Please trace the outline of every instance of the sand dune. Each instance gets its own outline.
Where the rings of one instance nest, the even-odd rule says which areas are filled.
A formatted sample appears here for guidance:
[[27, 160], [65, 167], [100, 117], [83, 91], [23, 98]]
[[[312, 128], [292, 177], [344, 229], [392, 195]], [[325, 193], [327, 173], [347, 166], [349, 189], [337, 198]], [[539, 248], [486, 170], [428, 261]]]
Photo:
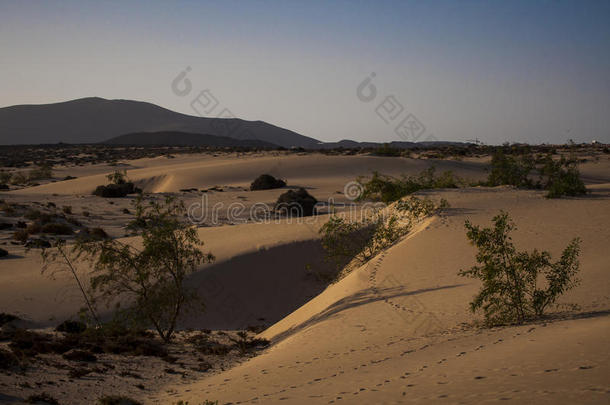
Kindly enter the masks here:
[[[329, 265], [322, 260], [318, 229], [329, 217], [322, 215], [306, 221], [286, 221], [203, 227], [198, 230], [206, 249], [216, 254], [217, 262], [200, 268], [188, 281], [204, 296], [207, 312], [190, 314], [180, 326], [198, 328], [239, 328], [259, 324], [272, 325], [260, 335], [274, 343], [264, 353], [240, 365], [193, 383], [158, 387], [158, 392], [146, 393], [146, 403], [171, 403], [182, 399], [196, 405], [207, 399], [228, 403], [405, 403], [409, 402], [460, 403], [507, 401], [511, 403], [605, 403], [610, 392], [607, 339], [610, 328], [610, 281], [608, 274], [610, 235], [610, 169], [607, 161], [582, 165], [582, 172], [592, 193], [586, 197], [548, 200], [541, 191], [516, 190], [508, 187], [486, 188], [479, 187], [421, 193], [450, 201], [451, 207], [444, 215], [423, 220], [404, 239], [326, 289], [311, 271], [327, 271]], [[288, 179], [289, 186], [306, 186], [320, 201], [331, 197], [345, 201], [342, 191], [345, 183], [374, 170], [393, 175], [414, 174], [432, 165], [474, 180], [486, 177], [481, 160], [440, 161], [362, 156], [311, 156], [179, 156], [174, 159], [158, 158], [126, 162], [129, 176], [148, 192], [176, 192], [183, 188], [220, 186], [226, 191], [205, 193], [211, 204], [241, 201], [246, 207], [258, 202], [272, 203], [283, 190], [245, 191], [256, 174], [267, 173]], [[513, 238], [518, 249], [542, 248], [557, 256], [573, 236], [582, 237], [581, 285], [561, 298], [562, 304], [579, 304], [579, 311], [555, 315], [551, 320], [518, 327], [483, 329], [473, 326], [479, 316], [470, 313], [467, 305], [480, 286], [476, 281], [459, 277], [457, 271], [473, 265], [475, 251], [465, 238], [464, 220], [487, 226], [498, 211], [507, 210], [518, 226]], [[0, 306], [4, 311], [22, 314], [41, 326], [53, 325], [73, 315], [81, 301], [70, 279], [50, 280], [40, 275], [40, 260], [35, 254], [17, 251], [0, 273]], [[7, 198], [47, 200], [52, 197], [79, 207], [110, 214], [123, 208], [88, 195], [114, 167], [99, 165], [76, 170], [62, 169], [80, 178], [6, 193]], [[121, 236], [121, 218], [108, 221], [115, 236]], [[180, 193], [187, 203], [202, 197], [200, 193]]]
[[[261, 334], [277, 343], [264, 354], [220, 375], [183, 387], [165, 387], [173, 392], [160, 398], [161, 402], [179, 398], [195, 402], [206, 398], [235, 403], [310, 403], [353, 402], [396, 403], [422, 400], [435, 401], [490, 401], [508, 399], [515, 403], [524, 401], [566, 403], [576, 400], [586, 403], [600, 403], [607, 395], [609, 350], [602, 343], [610, 330], [607, 266], [610, 220], [607, 215], [609, 192], [605, 191], [583, 199], [545, 200], [541, 193], [498, 188], [449, 191], [439, 193], [453, 203], [448, 215], [423, 224], [420, 231], [387, 250]], [[478, 288], [477, 282], [457, 277], [457, 270], [473, 265], [474, 251], [464, 236], [463, 222], [467, 218], [484, 225], [501, 209], [509, 211], [519, 226], [514, 239], [519, 248], [540, 247], [557, 255], [573, 236], [583, 237], [582, 258], [582, 285], [562, 298], [562, 302], [579, 304], [591, 317], [521, 327], [478, 330], [466, 325], [476, 319], [468, 310], [467, 304]]]

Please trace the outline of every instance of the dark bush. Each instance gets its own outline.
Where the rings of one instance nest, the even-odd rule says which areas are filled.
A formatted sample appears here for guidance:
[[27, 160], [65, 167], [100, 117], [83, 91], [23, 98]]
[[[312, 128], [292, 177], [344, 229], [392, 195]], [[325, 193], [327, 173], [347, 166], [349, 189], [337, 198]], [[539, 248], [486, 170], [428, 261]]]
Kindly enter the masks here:
[[44, 249], [49, 248], [51, 247], [51, 243], [49, 241], [42, 239], [31, 239], [24, 244], [28, 248], [35, 248]]
[[280, 195], [274, 207], [275, 211], [283, 215], [290, 217], [310, 216], [315, 213], [315, 206], [317, 203], [317, 199], [312, 196], [303, 188], [299, 188], [297, 191], [290, 190]]
[[69, 225], [60, 223], [47, 223], [49, 224], [45, 224], [42, 228], [42, 232], [44, 233], [60, 235], [68, 235], [73, 234], [73, 230], [72, 229]]
[[50, 395], [45, 392], [41, 393], [43, 394], [37, 394], [31, 395], [27, 398], [26, 402], [28, 403], [35, 404], [40, 404], [57, 405], [61, 404], [57, 400]]
[[250, 190], [254, 191], [255, 190], [263, 190], [279, 188], [286, 186], [286, 182], [282, 179], [278, 179], [268, 174], [262, 174], [252, 182], [250, 186]]
[[4, 230], [12, 228], [12, 224], [8, 223], [0, 223], [0, 230]]
[[142, 403], [136, 400], [123, 396], [111, 395], [109, 396], [105, 396], [99, 399], [98, 402], [99, 405], [142, 405]]
[[99, 185], [93, 193], [94, 195], [106, 198], [119, 198], [127, 196], [128, 194], [132, 194], [142, 192], [131, 182], [126, 182], [126, 183], [103, 185]]
[[0, 348], [0, 370], [11, 370], [16, 368], [20, 366], [20, 362], [19, 359], [13, 352]]
[[27, 233], [31, 235], [40, 233], [42, 229], [42, 226], [37, 222], [32, 222], [26, 229]]
[[56, 327], [56, 331], [67, 333], [81, 333], [85, 331], [87, 327], [85, 323], [79, 321], [67, 320], [66, 320]]
[[20, 230], [15, 231], [13, 235], [13, 239], [17, 241], [22, 243], [26, 243], [28, 239], [29, 234], [28, 234], [27, 230], [22, 229], [18, 229]]
[[10, 314], [2, 312], [1, 314], [0, 312], [0, 327], [5, 324], [11, 322], [15, 320], [19, 320], [20, 318], [12, 314]]
[[85, 228], [81, 230], [78, 234], [78, 238], [82, 240], [92, 241], [101, 240], [109, 238], [108, 234], [106, 233], [104, 229], [99, 227], [93, 228]]
[[8, 251], [2, 248], [0, 248], [0, 257], [4, 257], [9, 255]]
[[73, 361], [90, 362], [96, 362], [97, 358], [94, 354], [89, 351], [83, 350], [72, 350], [64, 354], [61, 356], [67, 360]]

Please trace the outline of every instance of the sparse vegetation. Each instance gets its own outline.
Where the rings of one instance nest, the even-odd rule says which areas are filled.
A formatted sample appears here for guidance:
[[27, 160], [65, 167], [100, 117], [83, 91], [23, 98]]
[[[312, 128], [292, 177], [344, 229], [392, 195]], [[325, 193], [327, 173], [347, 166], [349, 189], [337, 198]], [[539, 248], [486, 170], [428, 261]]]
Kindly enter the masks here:
[[129, 194], [139, 193], [142, 191], [136, 187], [133, 182], [128, 181], [125, 169], [122, 171], [116, 171], [106, 176], [111, 183], [107, 185], [100, 185], [94, 190], [93, 195], [94, 195], [106, 198], [121, 198], [126, 196]]
[[[528, 149], [524, 149], [521, 154], [509, 154], [505, 153], [506, 146], [494, 152], [492, 157], [491, 168], [486, 184], [487, 186], [510, 185], [517, 187], [547, 190], [546, 198], [558, 198], [564, 196], [574, 196], [586, 194], [586, 188], [578, 170], [576, 158], [572, 157], [568, 158], [562, 156], [555, 160], [550, 152], [543, 157], [536, 159]], [[531, 176], [537, 172], [540, 179], [535, 183]]]
[[543, 188], [548, 191], [547, 198], [558, 198], [564, 196], [576, 196], [586, 194], [587, 191], [583, 181], [581, 180], [575, 159], [568, 159], [562, 156], [559, 160], [554, 160], [548, 154], [544, 161], [544, 164], [540, 171], [541, 175], [545, 180]]
[[579, 267], [580, 239], [574, 238], [564, 250], [559, 260], [552, 263], [550, 253], [546, 251], [517, 252], [509, 235], [516, 227], [507, 213], [503, 212], [493, 218], [494, 228], [482, 228], [466, 221], [467, 237], [478, 249], [476, 259], [478, 264], [467, 270], [460, 270], [459, 275], [482, 280], [483, 286], [470, 305], [472, 311], [482, 310], [487, 324], [491, 325], [511, 323], [522, 323], [529, 318], [542, 316], [547, 308], [555, 302], [565, 292], [577, 285], [579, 281], [576, 277]]
[[124, 396], [110, 395], [108, 396], [104, 396], [98, 400], [98, 405], [142, 405], [142, 403], [138, 401], [131, 398]]
[[363, 192], [358, 199], [369, 199], [386, 203], [390, 203], [396, 201], [405, 196], [421, 190], [445, 188], [456, 188], [465, 183], [451, 171], [446, 171], [437, 176], [435, 167], [431, 167], [423, 171], [418, 176], [404, 176], [397, 178], [374, 172], [370, 179], [361, 178], [357, 180], [361, 184]]
[[335, 263], [338, 268], [342, 267], [356, 257], [362, 263], [367, 261], [373, 257], [380, 251], [395, 243], [399, 238], [408, 232], [409, 227], [399, 225], [397, 218], [393, 216], [386, 220], [381, 217], [367, 218], [360, 221], [350, 221], [340, 217], [334, 216], [319, 229], [322, 236], [322, 245], [326, 253], [326, 259]]
[[35, 404], [56, 405], [60, 405], [59, 401], [44, 391], [43, 393], [39, 394], [30, 395], [26, 400], [27, 403]]

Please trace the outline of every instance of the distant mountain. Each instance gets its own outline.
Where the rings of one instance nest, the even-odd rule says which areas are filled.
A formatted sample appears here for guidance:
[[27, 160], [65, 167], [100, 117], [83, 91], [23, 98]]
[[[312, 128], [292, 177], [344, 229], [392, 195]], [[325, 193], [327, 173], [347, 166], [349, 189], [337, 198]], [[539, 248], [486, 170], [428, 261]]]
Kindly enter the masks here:
[[277, 148], [277, 145], [267, 142], [254, 139], [238, 139], [220, 136], [172, 131], [162, 131], [160, 132], [141, 132], [122, 135], [104, 141], [105, 144], [120, 145], [139, 145], [182, 146], [201, 146], [224, 147], [247, 147], [270, 148]]
[[261, 121], [248, 121], [240, 119], [196, 117], [175, 112], [150, 103], [127, 100], [111, 100], [95, 97], [51, 104], [31, 105], [19, 105], [0, 108], [0, 144], [36, 144], [65, 142], [66, 143], [98, 143], [120, 135], [145, 132], [175, 131], [189, 133], [202, 134], [246, 140], [258, 140], [289, 148], [294, 147], [315, 148], [319, 141]]

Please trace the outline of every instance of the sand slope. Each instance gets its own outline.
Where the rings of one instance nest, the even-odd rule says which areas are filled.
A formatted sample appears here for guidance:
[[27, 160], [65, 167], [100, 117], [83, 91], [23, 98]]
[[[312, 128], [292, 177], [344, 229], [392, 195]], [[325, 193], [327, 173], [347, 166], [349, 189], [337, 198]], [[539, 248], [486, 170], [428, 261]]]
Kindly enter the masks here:
[[[598, 403], [607, 400], [609, 390], [608, 371], [609, 349], [603, 344], [610, 329], [610, 282], [607, 275], [610, 218], [606, 215], [610, 206], [607, 186], [593, 196], [581, 199], [545, 200], [539, 192], [510, 190], [506, 188], [455, 190], [441, 193], [453, 206], [446, 217], [435, 219], [418, 232], [386, 251], [261, 334], [277, 343], [264, 354], [220, 375], [183, 387], [165, 387], [173, 392], [159, 398], [162, 403], [179, 398], [196, 402], [206, 399], [237, 403], [399, 403], [421, 400], [455, 402], [482, 402], [504, 399], [514, 403], [529, 401], [552, 403]], [[501, 209], [509, 211], [519, 227], [513, 238], [519, 248], [544, 248], [557, 255], [574, 235], [582, 238], [582, 285], [566, 295], [562, 302], [577, 303], [588, 316], [581, 318], [519, 327], [478, 330], [464, 324], [476, 319], [468, 312], [467, 304], [479, 287], [475, 281], [458, 277], [456, 271], [474, 264], [474, 251], [464, 236], [463, 221], [469, 217], [474, 223], [485, 224]]]

